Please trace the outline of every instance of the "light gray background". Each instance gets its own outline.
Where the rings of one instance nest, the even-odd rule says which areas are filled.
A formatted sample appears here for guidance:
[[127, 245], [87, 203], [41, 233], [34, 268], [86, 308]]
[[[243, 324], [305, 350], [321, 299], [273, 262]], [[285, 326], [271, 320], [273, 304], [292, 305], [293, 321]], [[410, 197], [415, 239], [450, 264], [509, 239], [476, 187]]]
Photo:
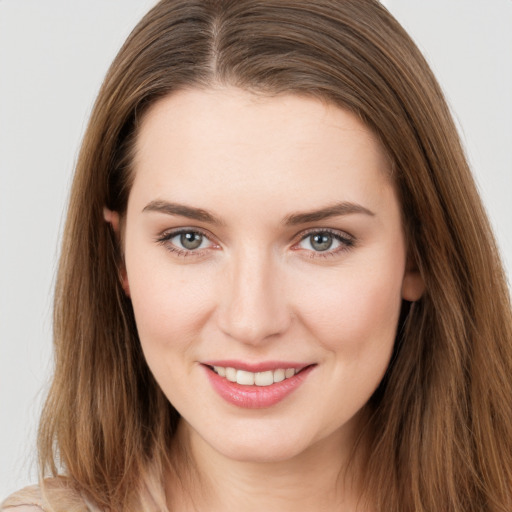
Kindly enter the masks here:
[[[59, 238], [68, 189], [79, 145], [93, 101], [109, 64], [130, 30], [155, 0], [0, 0], [0, 499], [20, 487], [34, 481], [35, 439], [36, 422], [51, 370], [51, 312], [52, 292]], [[383, 2], [410, 32], [431, 63], [446, 93], [458, 122], [465, 145], [500, 244], [509, 275], [512, 270], [512, 13], [512, 0], [388, 0]]]

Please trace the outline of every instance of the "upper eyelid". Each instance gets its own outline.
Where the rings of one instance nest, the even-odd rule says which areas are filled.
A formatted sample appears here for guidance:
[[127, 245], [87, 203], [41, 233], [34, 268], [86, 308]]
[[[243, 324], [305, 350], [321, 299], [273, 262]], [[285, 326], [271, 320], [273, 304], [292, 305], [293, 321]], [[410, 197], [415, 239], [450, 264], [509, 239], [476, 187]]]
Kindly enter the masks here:
[[[163, 242], [168, 241], [178, 235], [189, 232], [196, 232], [207, 238], [212, 244], [221, 245], [220, 240], [211, 233], [209, 231], [199, 227], [190, 227], [184, 226], [184, 227], [165, 229], [156, 238], [156, 242]], [[340, 239], [350, 240], [351, 242], [355, 242], [356, 238], [349, 233], [343, 230], [331, 228], [313, 227], [302, 231], [294, 235], [291, 240], [292, 247], [296, 245], [313, 234], [318, 233], [328, 233]], [[208, 248], [204, 248], [196, 251], [189, 251], [192, 252], [199, 252]]]
[[157, 236], [157, 240], [170, 239], [174, 237], [183, 233], [188, 233], [192, 232], [194, 233], [198, 233], [204, 236], [212, 242], [216, 239], [210, 232], [201, 228], [195, 227], [182, 227], [178, 228], [172, 228], [164, 230]]
[[330, 228], [311, 228], [301, 232], [294, 237], [294, 241], [295, 240], [301, 241], [311, 235], [317, 233], [328, 233], [333, 235], [337, 235], [341, 238], [345, 238], [354, 241], [355, 237], [349, 233], [343, 230]]
[[[186, 232], [197, 232], [205, 236], [209, 239], [217, 239], [217, 237], [207, 230], [199, 227], [192, 227], [184, 226], [184, 227], [164, 229], [157, 237], [168, 237]], [[320, 228], [314, 227], [301, 231], [293, 236], [291, 240], [300, 239], [308, 236], [313, 233], [327, 233], [343, 235], [351, 239], [356, 238], [346, 231], [332, 228]]]

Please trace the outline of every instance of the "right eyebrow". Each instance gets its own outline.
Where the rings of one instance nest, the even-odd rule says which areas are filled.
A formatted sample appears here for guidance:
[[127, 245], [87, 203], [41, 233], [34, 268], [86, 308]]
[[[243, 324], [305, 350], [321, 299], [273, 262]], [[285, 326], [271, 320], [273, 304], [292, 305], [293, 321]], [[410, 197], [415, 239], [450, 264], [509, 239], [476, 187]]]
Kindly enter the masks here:
[[177, 203], [173, 203], [161, 200], [154, 200], [149, 203], [143, 208], [142, 212], [157, 212], [172, 215], [180, 216], [199, 221], [209, 223], [213, 225], [225, 225], [225, 223], [220, 219], [216, 217], [210, 212], [203, 209], [192, 207]]

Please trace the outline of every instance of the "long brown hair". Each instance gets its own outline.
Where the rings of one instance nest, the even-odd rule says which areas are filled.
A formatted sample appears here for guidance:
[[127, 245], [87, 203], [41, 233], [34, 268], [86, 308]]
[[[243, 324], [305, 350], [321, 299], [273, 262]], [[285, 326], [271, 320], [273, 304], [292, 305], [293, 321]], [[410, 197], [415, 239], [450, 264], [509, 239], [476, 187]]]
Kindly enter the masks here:
[[74, 178], [64, 236], [55, 297], [54, 331], [56, 364], [54, 381], [41, 420], [39, 444], [42, 473], [57, 473], [62, 466], [70, 484], [104, 509], [141, 511], [144, 493], [153, 495], [156, 508], [165, 509], [164, 498], [157, 496], [169, 463], [166, 453], [180, 417], [154, 381], [142, 355], [130, 301], [124, 294], [118, 277], [120, 256], [114, 234], [103, 219], [103, 206], [124, 213], [130, 192], [132, 155], [138, 127], [146, 109], [160, 98], [179, 89], [224, 84], [266, 94], [292, 93], [317, 97], [355, 113], [379, 137], [391, 158], [411, 258], [416, 262], [427, 288], [422, 298], [411, 306], [397, 337], [393, 359], [386, 376], [368, 406], [370, 448], [365, 470], [366, 489], [378, 511], [511, 511], [512, 505], [512, 321], [509, 295], [493, 236], [458, 139], [458, 135], [441, 91], [424, 58], [404, 30], [377, 0], [163, 0], [138, 24], [113, 62], [100, 92], [85, 135]]

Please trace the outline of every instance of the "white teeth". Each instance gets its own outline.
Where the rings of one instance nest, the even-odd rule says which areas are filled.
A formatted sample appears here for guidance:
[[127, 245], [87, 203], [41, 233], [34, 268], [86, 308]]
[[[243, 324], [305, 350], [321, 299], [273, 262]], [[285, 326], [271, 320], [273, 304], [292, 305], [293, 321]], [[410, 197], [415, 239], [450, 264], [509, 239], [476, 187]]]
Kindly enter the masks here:
[[281, 382], [286, 379], [292, 377], [296, 374], [296, 370], [293, 368], [272, 370], [261, 372], [257, 372], [255, 373], [243, 370], [238, 370], [231, 367], [226, 367], [214, 366], [213, 369], [219, 376], [224, 377], [231, 382], [235, 382], [241, 385], [255, 386], [269, 386], [275, 383]]
[[277, 369], [279, 370], [275, 370], [274, 373], [273, 378], [274, 382], [280, 382], [284, 380], [285, 380], [285, 370], [283, 369]]
[[255, 379], [255, 374], [251, 372], [240, 370], [238, 370], [237, 373], [236, 377], [236, 381], [238, 384], [245, 385], [254, 385]]
[[237, 378], [237, 370], [229, 367], [225, 369], [226, 375], [227, 380], [228, 380], [232, 382], [236, 382]]
[[292, 368], [290, 368], [285, 370], [285, 378], [289, 378], [295, 375], [295, 370]]
[[255, 378], [254, 380], [256, 385], [259, 386], [268, 386], [274, 383], [273, 372], [271, 371], [266, 371], [264, 372], [259, 372], [255, 374]]
[[226, 368], [222, 367], [214, 366], [214, 369], [216, 373], [223, 377], [227, 376], [226, 375]]

